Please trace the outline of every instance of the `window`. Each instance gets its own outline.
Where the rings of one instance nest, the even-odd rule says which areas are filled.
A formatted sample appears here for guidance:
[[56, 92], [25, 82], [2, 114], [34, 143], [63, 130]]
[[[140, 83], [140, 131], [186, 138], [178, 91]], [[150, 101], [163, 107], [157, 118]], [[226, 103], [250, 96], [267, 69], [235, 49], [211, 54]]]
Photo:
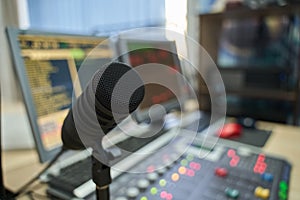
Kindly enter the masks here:
[[30, 23], [29, 28], [39, 30], [56, 32], [73, 33], [99, 35], [107, 35], [113, 32], [139, 27], [154, 26], [161, 26], [165, 24], [165, 0], [113, 0], [109, 1], [105, 0], [42, 0], [44, 1], [36, 0], [28, 0], [28, 10]]

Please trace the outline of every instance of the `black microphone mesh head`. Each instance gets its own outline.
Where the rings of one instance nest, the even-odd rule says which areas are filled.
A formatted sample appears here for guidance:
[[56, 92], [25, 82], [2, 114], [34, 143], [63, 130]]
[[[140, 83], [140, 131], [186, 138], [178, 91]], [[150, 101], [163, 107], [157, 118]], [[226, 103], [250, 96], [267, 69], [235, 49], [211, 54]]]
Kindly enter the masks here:
[[[132, 112], [137, 108], [143, 99], [145, 91], [143, 82], [138, 74], [134, 69], [127, 65], [123, 63], [117, 62], [112, 62], [94, 75], [93, 83], [93, 89], [95, 93], [96, 100], [101, 103], [104, 107], [112, 111], [111, 105], [116, 105], [118, 113], [123, 113], [127, 111]], [[115, 87], [121, 78], [122, 78], [122, 83], [115, 88]], [[125, 77], [121, 77], [128, 72], [131, 71]], [[134, 92], [129, 88], [137, 88]]]

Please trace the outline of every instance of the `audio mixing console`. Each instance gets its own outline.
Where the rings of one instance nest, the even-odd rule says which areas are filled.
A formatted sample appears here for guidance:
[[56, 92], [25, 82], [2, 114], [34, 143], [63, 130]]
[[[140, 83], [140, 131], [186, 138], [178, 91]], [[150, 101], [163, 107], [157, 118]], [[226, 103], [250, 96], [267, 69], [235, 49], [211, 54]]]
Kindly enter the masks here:
[[194, 141], [189, 150], [178, 158], [178, 152], [185, 140], [179, 141], [176, 144], [158, 151], [154, 155], [147, 158], [134, 167], [133, 171], [142, 171], [146, 169], [147, 173], [125, 173], [116, 178], [111, 185], [111, 200], [155, 200], [159, 199], [170, 200], [226, 200], [230, 199], [253, 200], [259, 199], [280, 200], [288, 199], [288, 191], [291, 166], [288, 162], [282, 159], [269, 156], [262, 153], [255, 152], [248, 148], [243, 146], [234, 148], [219, 144], [212, 147], [207, 147], [200, 141]]

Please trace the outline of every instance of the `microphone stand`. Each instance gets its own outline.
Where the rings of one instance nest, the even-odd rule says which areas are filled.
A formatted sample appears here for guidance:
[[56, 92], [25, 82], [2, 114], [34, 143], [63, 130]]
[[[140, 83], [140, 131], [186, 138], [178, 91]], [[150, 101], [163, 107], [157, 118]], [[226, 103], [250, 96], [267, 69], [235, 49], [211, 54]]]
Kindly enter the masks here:
[[96, 185], [96, 199], [99, 200], [110, 200], [109, 185], [112, 181], [110, 173], [110, 167], [107, 166], [98, 161], [93, 155], [92, 157], [92, 175], [93, 181]]

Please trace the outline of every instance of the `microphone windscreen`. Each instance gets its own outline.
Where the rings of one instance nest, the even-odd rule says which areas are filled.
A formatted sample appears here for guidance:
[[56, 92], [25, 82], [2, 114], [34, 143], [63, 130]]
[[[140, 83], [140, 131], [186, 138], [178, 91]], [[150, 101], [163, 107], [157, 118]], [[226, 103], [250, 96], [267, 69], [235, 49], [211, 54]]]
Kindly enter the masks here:
[[125, 64], [116, 62], [113, 62], [105, 66], [102, 66], [95, 74], [85, 89], [75, 102], [64, 121], [62, 129], [62, 140], [66, 148], [73, 149], [81, 149], [85, 147], [96, 147], [95, 141], [101, 141], [101, 138], [116, 126], [120, 122], [136, 109], [143, 100], [145, 91], [143, 82], [136, 70]]
[[[142, 101], [144, 97], [145, 91], [142, 80], [135, 70], [129, 66], [123, 63], [114, 62], [104, 68], [105, 71], [102, 73], [97, 73], [95, 74], [92, 82], [95, 93], [96, 100], [102, 105], [109, 110], [112, 111], [111, 105], [117, 105], [117, 111], [120, 113], [129, 112], [130, 113], [137, 109], [137, 108]], [[141, 85], [133, 92], [131, 88], [138, 86], [136, 85]], [[117, 85], [120, 80], [121, 84]]]

